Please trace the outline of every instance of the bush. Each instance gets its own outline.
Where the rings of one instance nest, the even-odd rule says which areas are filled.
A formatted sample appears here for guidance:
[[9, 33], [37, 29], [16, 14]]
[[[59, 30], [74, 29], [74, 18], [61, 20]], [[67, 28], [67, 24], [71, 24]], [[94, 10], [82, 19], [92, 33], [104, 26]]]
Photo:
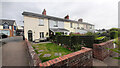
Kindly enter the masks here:
[[110, 38], [105, 36], [100, 36], [102, 37], [99, 37], [95, 39], [95, 43], [99, 44], [100, 43], [105, 42], [109, 40], [110, 40]]
[[58, 32], [56, 32], [57, 37], [58, 36], [62, 35], [62, 33]]
[[118, 31], [111, 31], [110, 34], [110, 38], [113, 39], [117, 38], [118, 36]]
[[85, 34], [75, 33], [70, 33], [70, 36], [83, 36]]
[[91, 32], [88, 32], [84, 35], [89, 36], [93, 36], [95, 34]]
[[118, 28], [111, 28], [110, 31], [118, 31]]

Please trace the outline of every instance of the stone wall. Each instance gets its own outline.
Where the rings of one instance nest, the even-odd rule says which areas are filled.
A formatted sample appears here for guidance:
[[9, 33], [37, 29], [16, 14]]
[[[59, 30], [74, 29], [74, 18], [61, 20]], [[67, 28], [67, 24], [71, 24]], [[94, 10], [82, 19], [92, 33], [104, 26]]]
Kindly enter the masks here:
[[68, 54], [54, 59], [52, 60], [47, 61], [43, 63], [40, 63], [39, 66], [42, 67], [52, 67], [50, 68], [54, 67], [58, 67], [57, 66], [61, 67], [68, 66], [76, 67], [81, 66], [79, 67], [88, 66], [92, 67], [93, 63], [92, 64], [93, 59], [92, 56], [93, 58], [92, 53], [92, 49], [88, 48], [82, 47], [83, 48], [79, 51]]
[[113, 44], [113, 40], [109, 40], [109, 41], [98, 44], [94, 44], [93, 47], [93, 57], [100, 60], [104, 60], [104, 59], [114, 53], [108, 49], [106, 48], [115, 48], [115, 46]]
[[28, 54], [27, 54], [29, 61], [29, 65], [32, 66], [39, 66], [39, 63], [41, 63], [41, 61], [33, 48], [30, 43], [26, 38], [25, 40], [25, 44], [27, 49], [26, 50]]

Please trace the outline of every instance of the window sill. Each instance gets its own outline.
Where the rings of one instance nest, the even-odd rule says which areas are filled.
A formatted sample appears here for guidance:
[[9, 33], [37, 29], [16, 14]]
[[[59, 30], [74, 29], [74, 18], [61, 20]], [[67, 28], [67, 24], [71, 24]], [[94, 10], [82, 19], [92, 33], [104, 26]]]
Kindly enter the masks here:
[[40, 26], [45, 26], [43, 25], [37, 25]]

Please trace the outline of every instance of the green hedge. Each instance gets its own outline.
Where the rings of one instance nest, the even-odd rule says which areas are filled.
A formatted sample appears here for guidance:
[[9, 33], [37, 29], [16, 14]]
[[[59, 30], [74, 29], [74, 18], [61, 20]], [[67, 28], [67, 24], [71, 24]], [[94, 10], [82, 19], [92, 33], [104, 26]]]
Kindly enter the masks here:
[[55, 39], [53, 38], [55, 43], [60, 44], [67, 47], [68, 48], [70, 48], [76, 51], [77, 50], [79, 50], [82, 46], [92, 48], [93, 46], [94, 41], [94, 37], [92, 36], [52, 36], [57, 38]]
[[111, 31], [110, 34], [110, 38], [113, 39], [117, 38], [118, 36], [118, 31]]

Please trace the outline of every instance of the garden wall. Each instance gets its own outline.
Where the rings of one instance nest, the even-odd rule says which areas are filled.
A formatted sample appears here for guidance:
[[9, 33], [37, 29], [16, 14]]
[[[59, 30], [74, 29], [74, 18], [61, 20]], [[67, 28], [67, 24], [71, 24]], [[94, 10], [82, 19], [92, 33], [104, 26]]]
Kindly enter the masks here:
[[43, 67], [51, 67], [49, 68], [60, 66], [58, 67], [70, 66], [74, 67], [78, 66], [83, 67], [84, 66], [88, 66], [92, 67], [93, 63], [92, 64], [93, 59], [92, 56], [93, 58], [92, 53], [92, 49], [88, 48], [82, 47], [83, 48], [79, 51], [65, 55], [61, 57], [56, 58], [52, 60], [47, 61], [43, 63], [41, 63], [38, 65], [42, 68]]
[[93, 62], [93, 58], [92, 49], [90, 48], [82, 47], [82, 49], [76, 52], [71, 53], [57, 58], [47, 61], [43, 63], [41, 61], [37, 54], [34, 50], [30, 43], [26, 38], [25, 41], [25, 45], [27, 45], [26, 48], [28, 49], [26, 49], [28, 53], [29, 58], [29, 62], [30, 66], [34, 66], [47, 67], [53, 67], [60, 66], [58, 67], [71, 66], [78, 66], [83, 67], [84, 66], [88, 66], [92, 67], [93, 63], [92, 60]]
[[98, 44], [94, 44], [93, 47], [93, 57], [100, 60], [104, 60], [104, 59], [112, 54], [114, 53], [106, 48], [111, 48], [111, 49], [116, 47], [113, 45], [113, 40], [109, 40], [109, 41]]
[[27, 54], [29, 61], [29, 65], [32, 66], [38, 66], [41, 61], [38, 56], [36, 52], [34, 50], [30, 43], [26, 38], [25, 40], [25, 45], [27, 49], [26, 50], [28, 54]]

